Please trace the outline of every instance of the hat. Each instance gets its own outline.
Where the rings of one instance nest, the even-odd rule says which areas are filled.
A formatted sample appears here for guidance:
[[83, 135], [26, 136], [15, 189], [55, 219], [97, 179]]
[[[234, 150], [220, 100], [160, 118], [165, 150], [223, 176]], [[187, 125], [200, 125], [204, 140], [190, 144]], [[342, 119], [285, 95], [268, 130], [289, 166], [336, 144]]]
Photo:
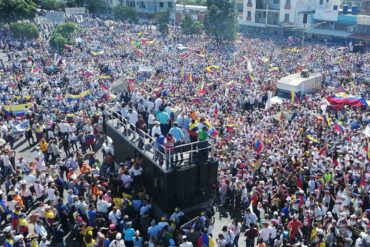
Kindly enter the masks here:
[[116, 236], [116, 240], [121, 240], [122, 238], [122, 234], [121, 233], [117, 233]]
[[110, 230], [114, 230], [115, 229], [115, 225], [114, 224], [110, 224], [109, 227]]

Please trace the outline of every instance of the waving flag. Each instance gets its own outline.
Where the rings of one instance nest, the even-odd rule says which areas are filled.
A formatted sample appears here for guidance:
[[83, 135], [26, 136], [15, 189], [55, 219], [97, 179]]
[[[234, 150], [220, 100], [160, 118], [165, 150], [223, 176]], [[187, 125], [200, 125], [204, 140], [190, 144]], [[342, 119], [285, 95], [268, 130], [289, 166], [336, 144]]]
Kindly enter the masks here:
[[20, 132], [23, 132], [28, 128], [29, 124], [29, 120], [25, 120], [21, 122], [15, 126], [16, 130]]
[[328, 151], [327, 145], [326, 145], [320, 149], [319, 154], [321, 156], [326, 156]]
[[292, 104], [299, 103], [299, 99], [296, 94], [295, 92], [291, 91], [291, 102]]
[[33, 65], [31, 71], [32, 74], [35, 74], [40, 72], [41, 71], [40, 67]]
[[22, 117], [26, 115], [29, 109], [30, 111], [33, 107], [33, 103], [27, 103], [29, 104], [11, 105], [7, 105], [3, 106], [3, 110], [6, 115], [10, 115], [12, 113], [17, 117]]
[[247, 73], [245, 79], [248, 84], [252, 83], [254, 81], [254, 77], [253, 77], [252, 73]]
[[315, 138], [311, 135], [307, 135], [306, 138], [311, 141], [315, 143], [319, 143], [319, 140]]
[[334, 124], [334, 128], [337, 132], [342, 133], [344, 133], [344, 128], [339, 122], [335, 122]]
[[332, 122], [331, 124], [331, 120], [330, 117], [325, 114], [324, 113], [323, 118], [329, 127], [330, 125], [331, 127]]
[[258, 139], [255, 144], [254, 148], [256, 153], [258, 154], [261, 153], [264, 147], [264, 144]]

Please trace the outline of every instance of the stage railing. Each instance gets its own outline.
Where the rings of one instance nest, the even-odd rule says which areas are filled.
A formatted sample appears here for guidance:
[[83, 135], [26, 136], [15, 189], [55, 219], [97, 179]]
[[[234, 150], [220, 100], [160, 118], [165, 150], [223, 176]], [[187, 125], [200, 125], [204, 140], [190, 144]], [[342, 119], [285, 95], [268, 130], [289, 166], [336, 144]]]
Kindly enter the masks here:
[[111, 108], [105, 110], [105, 118], [106, 124], [108, 124], [115, 129], [122, 135], [132, 144], [142, 151], [141, 152], [151, 159], [164, 170], [171, 170], [186, 165], [190, 165], [196, 163], [206, 162], [212, 154], [213, 146], [213, 139], [205, 141], [201, 141], [185, 143], [178, 143], [173, 147], [169, 148], [165, 146], [158, 144], [155, 139], [146, 132], [130, 123], [128, 119], [124, 117], [118, 112]]

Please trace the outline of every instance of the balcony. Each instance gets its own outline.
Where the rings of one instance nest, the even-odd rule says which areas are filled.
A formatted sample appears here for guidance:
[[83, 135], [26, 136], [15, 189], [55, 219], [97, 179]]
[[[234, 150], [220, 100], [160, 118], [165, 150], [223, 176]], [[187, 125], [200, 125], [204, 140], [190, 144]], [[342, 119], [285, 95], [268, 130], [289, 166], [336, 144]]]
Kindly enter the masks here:
[[284, 7], [284, 9], [289, 10], [291, 9], [291, 5], [289, 4], [285, 4]]
[[251, 21], [252, 18], [250, 17], [246, 17], [247, 22], [248, 21]]

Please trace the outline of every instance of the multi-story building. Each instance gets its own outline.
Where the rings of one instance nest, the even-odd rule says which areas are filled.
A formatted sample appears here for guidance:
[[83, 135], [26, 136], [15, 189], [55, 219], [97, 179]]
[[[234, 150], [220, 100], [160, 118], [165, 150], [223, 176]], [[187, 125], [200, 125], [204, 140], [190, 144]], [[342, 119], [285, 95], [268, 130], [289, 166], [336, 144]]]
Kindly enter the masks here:
[[338, 6], [341, 0], [244, 0], [244, 9], [242, 19], [240, 19], [240, 24], [253, 27], [283, 28], [284, 27], [300, 26], [304, 27], [313, 23], [314, 15], [316, 10], [329, 11], [333, 10], [335, 5]]
[[369, 15], [370, 15], [370, 0], [343, 0], [343, 4], [344, 6], [348, 6], [351, 10], [353, 7], [357, 8], [360, 13], [360, 14]]
[[123, 5], [135, 8], [137, 12], [143, 13], [152, 14], [160, 12], [166, 12], [164, 11], [174, 12], [175, 8], [175, 2], [177, 1], [171, 0], [107, 0], [110, 7], [114, 7], [120, 4]]
[[285, 31], [302, 32], [305, 37], [332, 37], [346, 39], [355, 39], [370, 40], [370, 15], [366, 14], [370, 9], [370, 0], [351, 0], [347, 1], [337, 0], [244, 0], [243, 14], [239, 19], [240, 25], [250, 30], [263, 30], [269, 32], [273, 31], [282, 33]]

